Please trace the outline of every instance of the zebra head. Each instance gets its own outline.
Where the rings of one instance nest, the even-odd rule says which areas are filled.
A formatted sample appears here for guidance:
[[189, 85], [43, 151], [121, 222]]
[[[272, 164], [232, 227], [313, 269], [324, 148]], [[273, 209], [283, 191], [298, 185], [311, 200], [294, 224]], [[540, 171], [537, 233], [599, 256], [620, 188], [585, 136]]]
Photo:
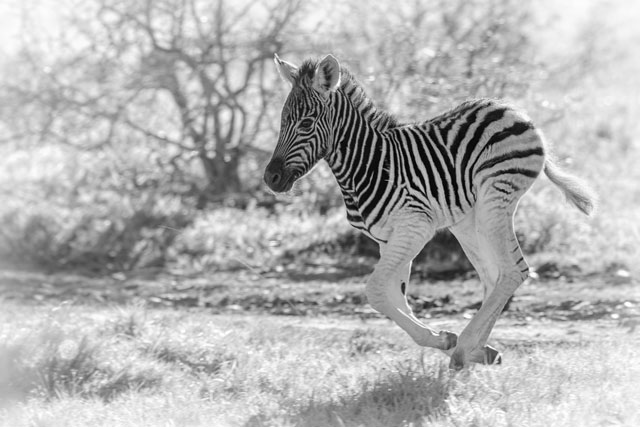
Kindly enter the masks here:
[[331, 94], [336, 91], [340, 84], [340, 65], [334, 56], [328, 54], [318, 63], [307, 61], [299, 68], [292, 64], [282, 60], [276, 54], [274, 60], [279, 73], [292, 87], [281, 113], [281, 127], [278, 141], [271, 160], [265, 170], [264, 181], [274, 192], [285, 192], [290, 190], [296, 180], [310, 171], [317, 162], [328, 154], [332, 145], [333, 131], [331, 120]]

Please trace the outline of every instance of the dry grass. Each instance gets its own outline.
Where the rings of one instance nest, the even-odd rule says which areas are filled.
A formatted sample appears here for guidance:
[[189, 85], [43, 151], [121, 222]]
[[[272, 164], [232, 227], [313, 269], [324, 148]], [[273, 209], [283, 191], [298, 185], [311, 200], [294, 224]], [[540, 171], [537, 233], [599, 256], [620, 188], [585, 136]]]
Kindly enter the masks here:
[[433, 351], [418, 349], [397, 328], [383, 322], [368, 323], [307, 318], [292, 320], [286, 318], [235, 316], [227, 317], [136, 308], [90, 310], [76, 307], [51, 309], [4, 306], [0, 318], [0, 426], [163, 426], [167, 425], [214, 426], [389, 426], [604, 425], [639, 425], [640, 344], [637, 336], [595, 322], [589, 329], [598, 336], [580, 333], [554, 343], [509, 341], [505, 365], [498, 367], [478, 367], [454, 375], [447, 370], [445, 356]]

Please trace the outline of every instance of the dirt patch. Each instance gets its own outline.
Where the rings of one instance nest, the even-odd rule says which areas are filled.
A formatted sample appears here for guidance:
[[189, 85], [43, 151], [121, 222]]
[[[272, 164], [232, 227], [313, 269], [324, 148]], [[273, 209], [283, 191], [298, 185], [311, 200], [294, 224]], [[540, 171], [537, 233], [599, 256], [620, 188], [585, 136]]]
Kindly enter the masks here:
[[[338, 275], [317, 273], [312, 280], [301, 280], [284, 271], [264, 273], [249, 271], [217, 273], [208, 275], [187, 276], [146, 271], [127, 276], [120, 274], [98, 277], [63, 274], [49, 274], [4, 270], [0, 272], [0, 299], [25, 304], [52, 304], [65, 303], [89, 305], [94, 304], [138, 304], [186, 309], [201, 309], [216, 313], [247, 313], [295, 316], [347, 316], [363, 318], [382, 318], [368, 305], [364, 292], [365, 276], [344, 278]], [[591, 276], [578, 279], [532, 280], [520, 288], [509, 305], [503, 317], [519, 320], [545, 319], [563, 321], [606, 319], [633, 323], [640, 319], [640, 298], [638, 282], [632, 277], [622, 283], [616, 276]], [[436, 318], [454, 316], [470, 319], [480, 306], [481, 286], [474, 275], [465, 278], [428, 282], [414, 276], [408, 297], [410, 304], [419, 318]]]

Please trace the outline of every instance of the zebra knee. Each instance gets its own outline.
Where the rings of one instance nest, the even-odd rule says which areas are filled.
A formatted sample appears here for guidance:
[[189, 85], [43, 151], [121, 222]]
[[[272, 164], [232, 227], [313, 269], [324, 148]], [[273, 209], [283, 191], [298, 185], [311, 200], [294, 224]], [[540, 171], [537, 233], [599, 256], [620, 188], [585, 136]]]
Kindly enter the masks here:
[[384, 277], [381, 274], [374, 272], [367, 281], [365, 293], [369, 304], [378, 312], [385, 314], [388, 310], [390, 300], [386, 289]]
[[518, 259], [510, 262], [504, 262], [498, 269], [496, 284], [497, 282], [501, 288], [511, 288], [510, 291], [515, 291], [529, 276], [529, 267], [521, 254]]
[[527, 264], [521, 265], [520, 263], [508, 270], [508, 273], [503, 275], [503, 284], [501, 287], [508, 292], [512, 294], [529, 276], [529, 268]]

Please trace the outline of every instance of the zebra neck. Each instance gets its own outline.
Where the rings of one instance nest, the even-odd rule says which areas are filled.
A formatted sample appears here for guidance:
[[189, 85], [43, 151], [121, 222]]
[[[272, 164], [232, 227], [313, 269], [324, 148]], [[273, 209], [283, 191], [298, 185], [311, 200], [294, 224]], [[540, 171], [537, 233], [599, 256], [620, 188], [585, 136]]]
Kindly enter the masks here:
[[386, 131], [399, 125], [396, 119], [391, 115], [375, 106], [374, 102], [368, 98], [360, 84], [347, 72], [342, 72], [346, 78], [338, 91], [332, 95], [333, 113], [333, 145], [331, 151], [325, 158], [332, 170], [343, 192], [351, 193], [357, 192], [362, 185], [363, 177], [367, 177], [367, 181], [376, 180], [379, 173], [388, 175], [388, 170], [383, 170], [380, 166], [388, 165], [388, 156], [389, 150]]
[[368, 123], [361, 117], [354, 116], [352, 120], [340, 127], [335, 134], [334, 146], [330, 155], [325, 158], [331, 169], [343, 193], [352, 194], [358, 192], [363, 181], [376, 181], [379, 173], [388, 173], [388, 169], [383, 171], [379, 166], [389, 164], [389, 147], [383, 133]]

